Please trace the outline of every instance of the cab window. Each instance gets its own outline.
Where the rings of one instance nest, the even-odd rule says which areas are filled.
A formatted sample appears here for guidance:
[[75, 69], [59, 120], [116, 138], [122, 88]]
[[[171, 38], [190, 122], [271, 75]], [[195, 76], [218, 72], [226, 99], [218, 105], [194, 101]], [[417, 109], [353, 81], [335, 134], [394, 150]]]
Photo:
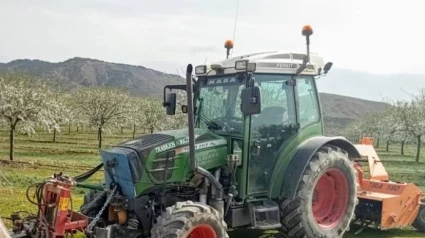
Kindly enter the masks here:
[[320, 117], [320, 112], [319, 105], [316, 88], [315, 86], [315, 82], [313, 77], [301, 77], [297, 79], [297, 87], [296, 85], [299, 116], [299, 120], [301, 128], [308, 126], [308, 125], [319, 121]]

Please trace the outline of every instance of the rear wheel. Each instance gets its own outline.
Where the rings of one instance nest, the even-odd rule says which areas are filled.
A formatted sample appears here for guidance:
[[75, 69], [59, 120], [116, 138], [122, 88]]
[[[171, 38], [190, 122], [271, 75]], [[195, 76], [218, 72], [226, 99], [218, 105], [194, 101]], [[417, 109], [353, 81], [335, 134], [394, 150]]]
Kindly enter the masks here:
[[[412, 225], [418, 230], [422, 232], [425, 232], [425, 205], [423, 204], [421, 204], [420, 207], [418, 214], [415, 220]], [[422, 203], [425, 203], [425, 199], [424, 200], [423, 198]]]
[[222, 215], [218, 211], [207, 205], [192, 202], [191, 200], [186, 202], [179, 202], [175, 205], [167, 208], [165, 212], [157, 219], [157, 223], [152, 227], [151, 234], [152, 238], [228, 238], [227, 230], [227, 226], [223, 219]]
[[349, 228], [350, 223], [354, 215], [354, 210], [357, 203], [357, 192], [356, 175], [351, 161], [350, 161], [346, 152], [337, 147], [324, 146], [313, 157], [307, 166], [300, 181], [295, 198], [283, 200], [280, 206], [282, 218], [282, 229], [284, 234], [288, 237], [292, 238], [311, 237], [330, 238], [341, 237]]

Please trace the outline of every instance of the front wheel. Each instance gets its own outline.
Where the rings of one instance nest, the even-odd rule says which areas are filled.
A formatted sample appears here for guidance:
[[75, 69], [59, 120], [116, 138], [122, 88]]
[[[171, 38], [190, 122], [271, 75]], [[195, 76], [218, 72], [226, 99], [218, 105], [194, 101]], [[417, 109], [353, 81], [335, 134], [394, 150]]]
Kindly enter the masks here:
[[337, 147], [324, 146], [316, 152], [304, 171], [294, 199], [286, 199], [282, 201], [280, 207], [282, 218], [281, 222], [284, 235], [291, 238], [317, 237], [318, 238], [332, 238], [341, 237], [349, 228], [350, 223], [354, 215], [355, 206], [357, 205], [357, 184], [355, 171], [352, 164], [346, 152]]
[[223, 219], [222, 215], [218, 211], [207, 205], [191, 202], [193, 201], [187, 201], [185, 202], [177, 202], [175, 206], [168, 207], [162, 215], [158, 217], [157, 222], [152, 228], [151, 233], [152, 238], [228, 238], [227, 230], [227, 226]]

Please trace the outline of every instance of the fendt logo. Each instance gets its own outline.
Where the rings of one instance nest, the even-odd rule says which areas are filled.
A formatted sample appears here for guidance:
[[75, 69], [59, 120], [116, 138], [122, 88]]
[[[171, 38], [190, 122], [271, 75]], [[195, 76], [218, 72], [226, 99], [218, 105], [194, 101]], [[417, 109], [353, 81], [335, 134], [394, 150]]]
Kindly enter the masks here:
[[276, 66], [278, 68], [296, 68], [296, 64], [288, 63], [277, 63]]

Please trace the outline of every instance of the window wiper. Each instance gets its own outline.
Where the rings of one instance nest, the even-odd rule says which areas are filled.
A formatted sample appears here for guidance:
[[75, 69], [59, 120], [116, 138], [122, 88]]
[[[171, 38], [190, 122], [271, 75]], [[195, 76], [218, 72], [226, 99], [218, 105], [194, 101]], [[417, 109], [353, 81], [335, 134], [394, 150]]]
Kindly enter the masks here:
[[218, 130], [223, 128], [218, 124], [214, 122], [210, 119], [203, 115], [201, 115], [201, 120], [202, 120], [207, 124], [208, 128], [209, 129], [214, 130]]
[[218, 130], [222, 128], [220, 125], [214, 122], [210, 119], [204, 115], [203, 114], [202, 112], [203, 98], [199, 98], [198, 100], [200, 101], [199, 108], [199, 109], [197, 113], [200, 119], [207, 125], [208, 129], [213, 130]]

